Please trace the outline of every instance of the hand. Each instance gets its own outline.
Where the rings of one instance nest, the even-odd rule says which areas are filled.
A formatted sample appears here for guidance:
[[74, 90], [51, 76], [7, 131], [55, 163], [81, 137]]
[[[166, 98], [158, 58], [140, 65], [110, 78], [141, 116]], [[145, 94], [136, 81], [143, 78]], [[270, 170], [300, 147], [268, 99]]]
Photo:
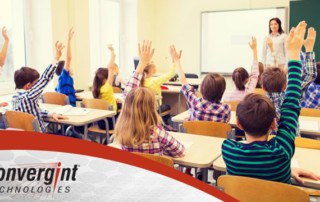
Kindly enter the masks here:
[[2, 102], [1, 104], [0, 102], [0, 107], [4, 107], [8, 106], [8, 103], [6, 102]]
[[3, 27], [2, 30], [2, 35], [5, 41], [9, 41], [9, 38], [7, 34], [7, 31], [6, 27]]
[[303, 45], [305, 46], [306, 52], [312, 52], [313, 50], [316, 38], [316, 32], [314, 28], [312, 27], [311, 26], [308, 30], [308, 34], [306, 40], [304, 40]]
[[177, 52], [174, 45], [171, 45], [170, 47], [170, 51], [171, 57], [173, 62], [178, 63], [179, 63], [181, 58], [182, 52], [182, 50], [180, 50], [179, 55]]
[[267, 38], [266, 42], [268, 46], [272, 51], [273, 49], [273, 42], [271, 38], [267, 37]]
[[53, 119], [57, 122], [60, 120], [65, 120], [69, 118], [65, 116], [64, 116], [54, 113], [52, 116]]
[[293, 27], [290, 31], [290, 33], [286, 41], [286, 47], [288, 51], [290, 60], [300, 60], [300, 53], [304, 40], [304, 36], [306, 31], [306, 27], [307, 25], [305, 21], [300, 21], [296, 28]]
[[257, 48], [257, 42], [255, 37], [252, 37], [251, 40], [251, 44], [249, 41], [249, 45], [252, 50], [256, 50]]
[[68, 41], [71, 41], [72, 37], [73, 39], [74, 31], [72, 26], [69, 30], [68, 37]]
[[62, 54], [62, 51], [65, 46], [61, 43], [60, 44], [58, 40], [55, 44], [55, 52], [56, 50], [55, 56], [55, 58], [58, 62]]
[[298, 168], [291, 168], [291, 177], [295, 179], [298, 182], [302, 184], [304, 183], [303, 179], [300, 177], [303, 177], [315, 180], [317, 181], [320, 180], [320, 176], [315, 174], [315, 173], [312, 172], [304, 169]]
[[150, 62], [154, 53], [154, 49], [151, 50], [152, 42], [147, 40], [148, 41], [143, 41], [142, 46], [140, 46], [140, 42], [138, 46], [139, 50], [139, 63], [146, 65], [147, 64]]

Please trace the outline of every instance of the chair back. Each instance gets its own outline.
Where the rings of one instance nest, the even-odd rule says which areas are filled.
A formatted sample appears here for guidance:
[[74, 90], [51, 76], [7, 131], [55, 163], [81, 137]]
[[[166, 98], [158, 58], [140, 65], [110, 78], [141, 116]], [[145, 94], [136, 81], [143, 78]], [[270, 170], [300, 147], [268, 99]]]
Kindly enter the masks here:
[[61, 106], [69, 104], [69, 100], [67, 95], [56, 92], [46, 92], [42, 94], [42, 96], [43, 102], [48, 104], [63, 105]]
[[255, 89], [254, 93], [264, 95], [266, 94], [266, 91], [264, 89], [260, 88], [255, 88]]
[[320, 109], [308, 108], [301, 108], [300, 115], [301, 116], [307, 116], [316, 117], [320, 117]]
[[183, 123], [183, 127], [185, 128], [187, 133], [202, 135], [207, 136], [217, 137], [226, 138], [228, 137], [228, 133], [232, 131], [232, 129], [230, 125], [226, 123], [217, 122], [209, 121], [187, 121]]
[[173, 168], [174, 166], [173, 160], [171, 158], [164, 156], [160, 156], [152, 154], [141, 153], [135, 152], [133, 153], [141, 156], [145, 158], [147, 158], [151, 160], [156, 161], [160, 163]]
[[185, 77], [188, 78], [198, 78], [200, 77], [196, 74], [190, 73], [185, 73]]
[[240, 101], [229, 101], [227, 102], [223, 102], [230, 105], [231, 107], [231, 111], [236, 111], [237, 107], [237, 105], [238, 105]]
[[113, 88], [113, 92], [116, 93], [121, 93], [122, 91], [122, 89], [118, 87], [114, 86], [111, 88]]
[[108, 101], [101, 99], [83, 99], [82, 102], [83, 106], [86, 108], [98, 109], [103, 110], [109, 110], [113, 107], [112, 106]]
[[319, 149], [320, 151], [320, 140], [317, 140], [308, 138], [296, 137], [295, 140], [295, 145], [296, 147], [312, 149]]
[[224, 175], [218, 178], [218, 186], [223, 188], [224, 192], [241, 201], [252, 202], [258, 201], [261, 202], [270, 202], [268, 201], [279, 202], [287, 201], [294, 202], [309, 202], [309, 197], [307, 193], [297, 187], [290, 185], [278, 182], [268, 181], [259, 179], [237, 176]]
[[20, 129], [26, 131], [34, 131], [39, 132], [40, 130], [38, 122], [38, 120], [36, 120], [34, 116], [28, 113], [21, 112], [17, 111], [6, 111], [5, 116], [5, 121], [7, 128], [13, 128]]

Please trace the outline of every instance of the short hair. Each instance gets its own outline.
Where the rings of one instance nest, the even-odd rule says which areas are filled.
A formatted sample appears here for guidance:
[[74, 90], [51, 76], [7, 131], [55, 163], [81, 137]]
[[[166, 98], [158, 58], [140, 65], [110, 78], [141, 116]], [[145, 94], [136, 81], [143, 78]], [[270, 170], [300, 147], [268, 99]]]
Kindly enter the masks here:
[[271, 67], [273, 68], [268, 68], [263, 72], [262, 77], [262, 86], [266, 91], [270, 93], [275, 92], [281, 92], [283, 91], [287, 81], [287, 77], [284, 71], [281, 69], [277, 67]]
[[63, 60], [61, 61], [59, 61], [55, 72], [58, 76], [60, 76], [63, 69], [65, 65], [65, 61]]
[[245, 83], [246, 85], [245, 81], [249, 78], [249, 74], [248, 74], [247, 70], [242, 67], [239, 67], [235, 69], [232, 74], [232, 78], [238, 90], [245, 90]]
[[276, 115], [275, 107], [274, 106], [270, 99], [263, 95], [251, 93], [246, 96], [237, 106], [236, 113], [239, 123], [245, 132], [254, 137], [260, 137], [267, 134]]
[[20, 69], [15, 71], [14, 76], [14, 80], [16, 87], [16, 89], [22, 89], [26, 84], [31, 83], [38, 79], [40, 76], [37, 70], [34, 69], [29, 67], [21, 67]]
[[320, 83], [320, 62], [318, 62], [316, 63], [317, 69], [317, 76], [314, 82], [315, 84], [319, 85]]
[[280, 34], [284, 33], [284, 32], [281, 25], [281, 20], [278, 18], [271, 18], [269, 21], [269, 34], [273, 33], [272, 32], [271, 28], [270, 27], [271, 21], [276, 21], [279, 26], [278, 33]]
[[210, 73], [206, 75], [201, 84], [201, 88], [200, 90], [202, 95], [204, 99], [209, 101], [211, 102], [220, 103], [221, 100], [224, 92], [225, 92], [226, 84], [225, 78], [221, 75], [216, 73]]

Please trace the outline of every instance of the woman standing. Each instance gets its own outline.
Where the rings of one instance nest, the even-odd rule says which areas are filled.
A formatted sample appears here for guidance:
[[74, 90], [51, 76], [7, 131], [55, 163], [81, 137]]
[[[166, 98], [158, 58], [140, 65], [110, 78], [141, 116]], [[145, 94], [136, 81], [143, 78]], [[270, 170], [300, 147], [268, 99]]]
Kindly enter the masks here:
[[262, 62], [266, 68], [271, 67], [278, 67], [283, 69], [286, 65], [287, 61], [286, 57], [286, 52], [285, 43], [287, 36], [284, 32], [281, 26], [281, 22], [279, 18], [271, 18], [269, 22], [269, 35], [264, 39], [262, 57]]

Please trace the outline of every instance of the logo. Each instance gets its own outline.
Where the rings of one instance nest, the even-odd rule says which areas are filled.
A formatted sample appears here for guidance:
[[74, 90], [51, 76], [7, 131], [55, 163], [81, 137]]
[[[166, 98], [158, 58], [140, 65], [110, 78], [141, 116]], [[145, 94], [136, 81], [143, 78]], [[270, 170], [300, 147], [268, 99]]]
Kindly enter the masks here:
[[0, 194], [11, 194], [15, 195], [20, 194], [31, 194], [35, 196], [38, 195], [42, 196], [45, 195], [65, 193], [70, 193], [71, 188], [68, 184], [68, 182], [76, 181], [77, 172], [80, 166], [81, 165], [74, 165], [71, 167], [66, 167], [62, 166], [61, 162], [56, 162], [54, 163], [25, 164], [20, 164], [11, 166], [7, 168], [0, 167]]

